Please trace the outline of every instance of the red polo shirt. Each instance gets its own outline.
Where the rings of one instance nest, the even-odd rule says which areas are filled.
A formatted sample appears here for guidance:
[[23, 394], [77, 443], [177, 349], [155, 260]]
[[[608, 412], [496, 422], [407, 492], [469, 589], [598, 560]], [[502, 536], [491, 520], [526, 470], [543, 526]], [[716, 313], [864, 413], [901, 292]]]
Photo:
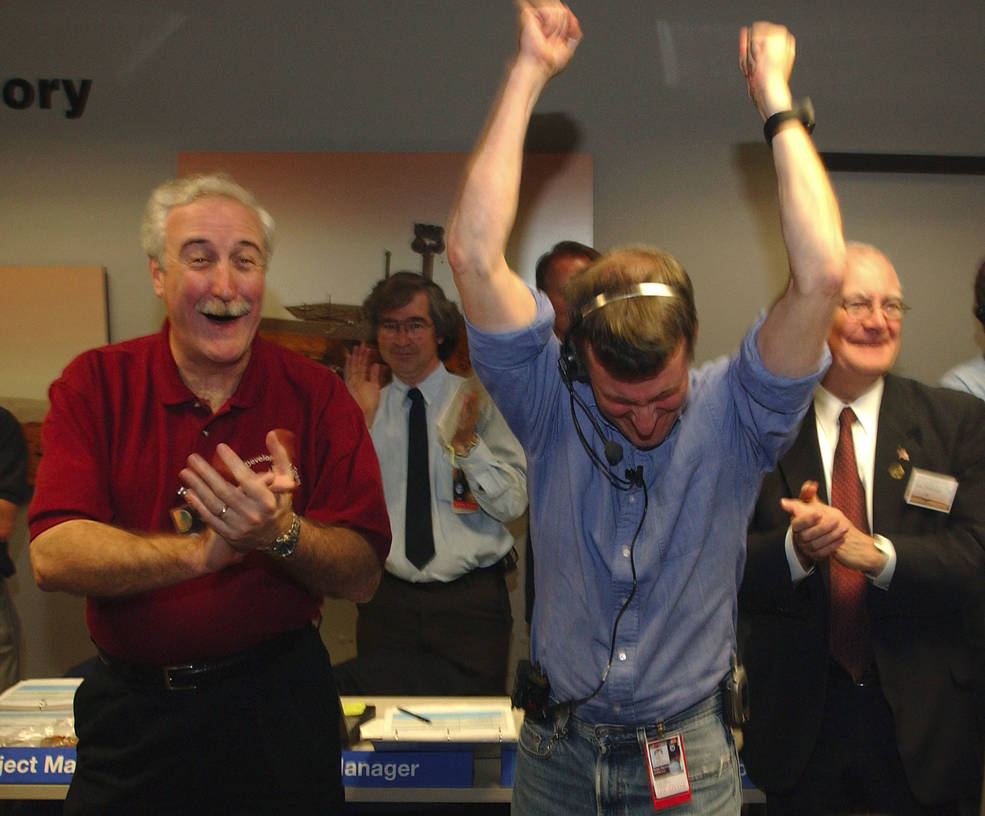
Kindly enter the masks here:
[[[253, 343], [250, 361], [235, 393], [217, 413], [198, 401], [181, 380], [168, 346], [168, 323], [160, 333], [88, 351], [71, 362], [49, 390], [51, 406], [42, 429], [42, 456], [29, 515], [31, 537], [68, 519], [90, 519], [137, 532], [174, 532], [169, 511], [180, 503], [178, 475], [192, 451], [211, 461], [217, 444], [224, 441], [245, 461], [268, 455], [264, 438], [269, 430], [283, 427], [295, 433], [296, 463], [302, 481], [293, 498], [295, 511], [311, 521], [348, 526], [365, 536], [383, 563], [389, 551], [390, 531], [376, 456], [361, 413], [339, 378], [327, 368], [259, 337]], [[119, 598], [87, 598], [86, 621], [96, 645], [113, 655], [141, 662], [167, 663], [228, 654], [316, 618], [322, 601], [286, 576], [268, 556], [253, 552], [237, 565], [165, 588]]]

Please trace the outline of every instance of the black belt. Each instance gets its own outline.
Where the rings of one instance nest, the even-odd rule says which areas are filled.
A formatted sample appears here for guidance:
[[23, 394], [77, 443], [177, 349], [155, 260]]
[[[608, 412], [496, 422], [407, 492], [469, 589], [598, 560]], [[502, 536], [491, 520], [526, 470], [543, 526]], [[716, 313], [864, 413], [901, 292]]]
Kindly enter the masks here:
[[228, 679], [244, 675], [269, 664], [290, 650], [312, 627], [307, 625], [299, 629], [281, 634], [243, 650], [224, 657], [162, 666], [129, 661], [109, 655], [99, 648], [98, 655], [101, 662], [123, 679], [136, 684], [162, 688], [168, 691], [192, 690], [216, 684]]

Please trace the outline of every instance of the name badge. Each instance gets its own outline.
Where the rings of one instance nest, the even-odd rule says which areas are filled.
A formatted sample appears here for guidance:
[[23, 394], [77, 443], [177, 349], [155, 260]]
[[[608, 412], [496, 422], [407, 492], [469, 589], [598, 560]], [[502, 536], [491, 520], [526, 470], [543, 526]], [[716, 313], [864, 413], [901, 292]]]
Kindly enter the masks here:
[[678, 733], [646, 739], [644, 745], [644, 759], [649, 778], [654, 809], [660, 809], [690, 801], [691, 795], [685, 761], [682, 734]]
[[958, 482], [954, 477], [917, 468], [913, 468], [904, 493], [905, 500], [909, 504], [949, 514], [958, 486]]
[[453, 496], [452, 507], [454, 513], [473, 513], [478, 511], [479, 507], [478, 503], [474, 497], [464, 472], [461, 468], [455, 467], [452, 474], [453, 484]]

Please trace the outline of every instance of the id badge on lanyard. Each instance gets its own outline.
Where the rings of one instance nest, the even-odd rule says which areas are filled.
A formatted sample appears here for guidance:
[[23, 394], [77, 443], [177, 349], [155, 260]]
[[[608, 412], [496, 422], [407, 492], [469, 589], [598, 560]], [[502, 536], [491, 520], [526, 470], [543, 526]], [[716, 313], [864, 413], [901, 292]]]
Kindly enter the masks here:
[[657, 810], [689, 801], [691, 797], [684, 752], [682, 733], [678, 732], [671, 734], [663, 734], [656, 737], [642, 739], [645, 766], [649, 777], [653, 807]]

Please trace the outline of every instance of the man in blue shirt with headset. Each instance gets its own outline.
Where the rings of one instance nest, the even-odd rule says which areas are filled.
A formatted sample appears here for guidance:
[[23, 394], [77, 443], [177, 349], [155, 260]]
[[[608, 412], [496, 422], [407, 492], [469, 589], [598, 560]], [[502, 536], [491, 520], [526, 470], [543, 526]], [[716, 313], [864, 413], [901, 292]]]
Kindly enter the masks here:
[[472, 363], [527, 453], [531, 525], [538, 571], [531, 646], [535, 667], [522, 700], [527, 713], [521, 733], [513, 801], [518, 814], [641, 813], [672, 804], [689, 813], [739, 812], [741, 799], [734, 736], [723, 720], [721, 687], [728, 678], [735, 641], [736, 588], [744, 562], [744, 529], [763, 474], [772, 468], [811, 400], [812, 389], [830, 360], [824, 343], [840, 296], [844, 250], [838, 206], [809, 134], [809, 108], [793, 104], [788, 83], [794, 55], [793, 37], [781, 26], [760, 22], [741, 32], [739, 63], [773, 149], [791, 275], [785, 291], [748, 332], [737, 355], [691, 370], [697, 325], [691, 282], [675, 259], [663, 252], [636, 247], [609, 253], [570, 281], [564, 293], [573, 323], [562, 343], [552, 334], [553, 312], [546, 297], [530, 289], [508, 266], [503, 253], [516, 213], [524, 135], [534, 104], [547, 81], [566, 66], [582, 36], [578, 22], [565, 5], [520, 3], [519, 45], [469, 167], [449, 228], [447, 250], [468, 321]]

